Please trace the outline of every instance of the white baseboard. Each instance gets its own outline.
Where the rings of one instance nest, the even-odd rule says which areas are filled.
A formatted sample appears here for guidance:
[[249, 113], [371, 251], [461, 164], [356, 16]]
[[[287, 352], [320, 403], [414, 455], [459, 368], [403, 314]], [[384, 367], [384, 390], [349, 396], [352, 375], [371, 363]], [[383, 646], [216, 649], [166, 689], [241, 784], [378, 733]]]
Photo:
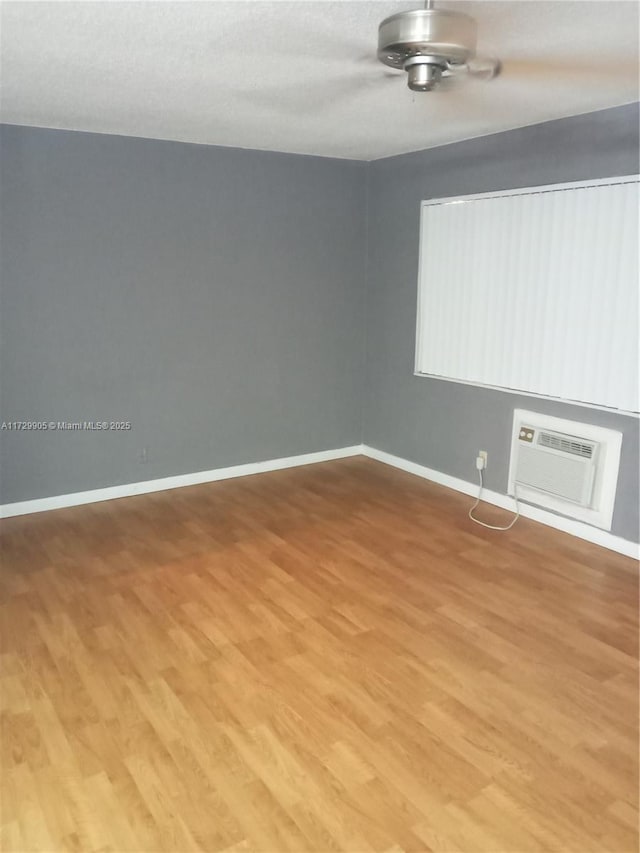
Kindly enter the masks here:
[[[248, 475], [361, 455], [374, 459], [462, 493], [476, 497], [478, 485], [364, 445], [355, 445], [349, 447], [251, 463], [93, 490], [26, 501], [0, 505], [0, 518], [15, 516], [86, 504], [161, 491]], [[584, 523], [559, 516], [537, 507], [521, 503], [521, 515], [546, 525], [636, 559], [640, 558], [640, 545]], [[483, 500], [504, 509], [513, 509], [513, 501], [509, 496], [487, 489], [483, 489]]]
[[363, 453], [362, 444], [348, 447], [293, 456], [180, 475], [75, 493], [0, 505], [0, 518], [15, 516], [127, 497], [265, 472], [278, 470], [359, 455]]
[[[635, 559], [640, 558], [640, 545], [579, 521], [556, 515], [546, 510], [520, 502], [520, 515]], [[366, 456], [465, 494], [477, 497], [478, 485], [404, 459], [368, 446], [364, 445], [361, 452]], [[483, 501], [508, 510], [513, 510], [514, 505], [512, 497], [484, 488], [482, 495]]]

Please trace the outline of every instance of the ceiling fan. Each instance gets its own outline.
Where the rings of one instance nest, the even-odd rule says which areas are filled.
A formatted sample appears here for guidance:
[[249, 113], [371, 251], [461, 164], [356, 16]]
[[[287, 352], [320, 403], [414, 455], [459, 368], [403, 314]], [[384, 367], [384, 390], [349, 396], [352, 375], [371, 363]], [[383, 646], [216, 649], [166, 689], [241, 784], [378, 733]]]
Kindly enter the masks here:
[[432, 91], [445, 79], [466, 75], [485, 80], [491, 80], [499, 74], [502, 66], [498, 59], [476, 57], [477, 24], [471, 16], [462, 13], [434, 8], [434, 0], [426, 0], [424, 8], [395, 14], [383, 20], [379, 25], [377, 58], [386, 65], [407, 72], [407, 83], [410, 90], [422, 92]]
[[[341, 33], [339, 28], [326, 32], [305, 23], [297, 37], [292, 37], [293, 21], [287, 20], [286, 27], [277, 28], [275, 40], [268, 44], [269, 51], [280, 56], [294, 55], [300, 59], [300, 45], [309, 46], [305, 59], [316, 58], [335, 63], [336, 75], [323, 68], [320, 79], [296, 79], [293, 87], [283, 83], [271, 88], [256, 78], [250, 88], [243, 88], [238, 94], [262, 108], [299, 113], [305, 109], [317, 114], [319, 108], [358, 97], [365, 91], [372, 91], [381, 86], [396, 86], [405, 73], [409, 89], [415, 92], [448, 91], [464, 81], [490, 81], [502, 74], [512, 93], [514, 84], [549, 86], [618, 86], [623, 79], [638, 79], [638, 60], [611, 63], [591, 58], [542, 56], [532, 57], [505, 55], [500, 59], [476, 55], [477, 23], [470, 15], [447, 9], [434, 8], [434, 0], [426, 0], [424, 7], [394, 14], [379, 23], [377, 50], [372, 52], [370, 42]], [[367, 73], [345, 73], [345, 61], [349, 56], [354, 63], [370, 67]], [[262, 45], [260, 32], [255, 41], [258, 48]], [[302, 88], [308, 99], [301, 101], [300, 95]], [[373, 65], [378, 73], [370, 74]], [[387, 66], [383, 74], [380, 63]]]

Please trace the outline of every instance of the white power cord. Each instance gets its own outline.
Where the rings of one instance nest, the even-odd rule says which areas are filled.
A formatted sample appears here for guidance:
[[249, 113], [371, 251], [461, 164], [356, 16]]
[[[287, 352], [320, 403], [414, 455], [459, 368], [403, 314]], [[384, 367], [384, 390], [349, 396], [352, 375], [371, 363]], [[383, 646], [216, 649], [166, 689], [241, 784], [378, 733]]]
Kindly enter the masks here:
[[477, 463], [480, 485], [477, 499], [470, 509], [468, 513], [469, 518], [474, 522], [488, 529], [499, 531], [506, 531], [512, 528], [520, 516], [520, 511], [515, 491], [515, 484], [514, 489], [515, 516], [508, 526], [497, 526], [486, 523], [474, 517], [473, 513], [480, 503], [481, 499], [482, 491], [484, 487], [483, 480], [483, 470], [484, 464], [480, 468], [479, 461]]

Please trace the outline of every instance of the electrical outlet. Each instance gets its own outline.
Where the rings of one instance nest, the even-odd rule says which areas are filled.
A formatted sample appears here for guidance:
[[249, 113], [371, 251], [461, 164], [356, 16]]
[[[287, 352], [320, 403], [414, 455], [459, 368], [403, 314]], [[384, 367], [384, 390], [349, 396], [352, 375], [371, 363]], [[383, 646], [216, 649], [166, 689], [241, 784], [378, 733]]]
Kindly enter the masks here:
[[488, 454], [486, 451], [480, 450], [476, 459], [476, 466], [477, 470], [482, 471], [487, 467], [488, 461]]

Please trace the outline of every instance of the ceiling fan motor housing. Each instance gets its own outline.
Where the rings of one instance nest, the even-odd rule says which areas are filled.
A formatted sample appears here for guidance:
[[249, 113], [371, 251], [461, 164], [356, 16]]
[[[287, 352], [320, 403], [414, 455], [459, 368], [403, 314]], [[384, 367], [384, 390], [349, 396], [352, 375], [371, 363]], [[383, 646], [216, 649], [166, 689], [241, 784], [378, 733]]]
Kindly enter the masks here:
[[475, 20], [465, 14], [438, 9], [421, 9], [396, 14], [383, 20], [379, 27], [378, 44], [378, 59], [388, 66], [407, 71], [409, 88], [418, 91], [430, 91], [449, 70], [450, 66], [463, 65], [476, 54], [477, 29]]

